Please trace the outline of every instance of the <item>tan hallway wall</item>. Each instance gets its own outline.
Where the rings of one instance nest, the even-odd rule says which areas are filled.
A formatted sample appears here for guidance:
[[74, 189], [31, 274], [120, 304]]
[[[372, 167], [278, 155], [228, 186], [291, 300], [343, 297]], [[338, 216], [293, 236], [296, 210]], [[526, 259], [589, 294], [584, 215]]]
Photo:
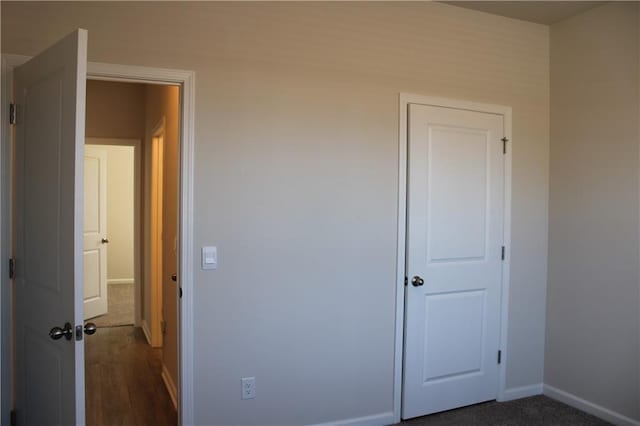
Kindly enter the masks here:
[[178, 347], [177, 294], [177, 284], [170, 279], [171, 275], [177, 272], [177, 253], [175, 246], [177, 235], [178, 213], [178, 181], [179, 147], [178, 131], [179, 121], [179, 88], [175, 86], [146, 85], [145, 96], [146, 114], [145, 119], [146, 141], [147, 150], [149, 159], [153, 128], [164, 118], [165, 123], [163, 182], [163, 229], [162, 238], [163, 250], [162, 257], [163, 261], [162, 284], [162, 317], [166, 323], [166, 332], [163, 339], [163, 364], [167, 369], [174, 385], [178, 385], [178, 376], [177, 351]]
[[[549, 27], [472, 11], [436, 2], [2, 2], [2, 52], [34, 54], [79, 26], [89, 30], [89, 60], [192, 70], [196, 71], [194, 253], [208, 243], [219, 246], [218, 270], [203, 272], [194, 258], [194, 392], [195, 424], [308, 424], [371, 416], [387, 420], [393, 403], [398, 174], [398, 92], [411, 92], [513, 106], [513, 177], [510, 316], [506, 372], [508, 388], [535, 389], [543, 379], [547, 242], [549, 128]], [[240, 401], [240, 377], [256, 376], [258, 392], [256, 400]]]
[[640, 112], [639, 81], [640, 77], [639, 8], [637, 2], [613, 2], [551, 26], [551, 168], [549, 264], [545, 366], [545, 383], [556, 388], [640, 422], [640, 346], [639, 237], [639, 137], [638, 118]]

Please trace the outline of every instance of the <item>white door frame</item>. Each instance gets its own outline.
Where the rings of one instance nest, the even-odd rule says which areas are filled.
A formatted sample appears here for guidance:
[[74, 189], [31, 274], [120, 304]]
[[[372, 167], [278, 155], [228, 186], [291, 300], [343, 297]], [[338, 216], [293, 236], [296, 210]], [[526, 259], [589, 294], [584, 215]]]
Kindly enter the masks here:
[[[193, 320], [193, 197], [195, 102], [195, 73], [191, 71], [89, 62], [87, 70], [88, 79], [153, 84], [173, 84], [181, 86], [180, 124], [179, 217], [178, 242], [179, 246], [178, 281], [183, 291], [183, 297], [178, 299], [178, 308], [180, 325], [179, 338], [179, 399], [178, 416], [180, 424], [188, 425], [194, 423], [194, 390], [193, 349], [194, 345]], [[8, 278], [8, 259], [11, 249], [7, 238], [10, 222], [10, 186], [9, 161], [11, 150], [11, 137], [12, 131], [8, 122], [7, 106], [12, 98], [9, 94], [13, 84], [13, 69], [29, 60], [29, 56], [15, 55], [2, 55], [2, 83], [0, 96], [2, 104], [0, 154], [2, 158], [0, 162], [0, 187], [1, 193], [0, 233], [3, 237], [0, 248], [1, 270], [0, 285], [2, 293], [0, 303], [0, 317], [2, 321], [0, 332], [2, 355], [10, 354], [11, 323], [8, 314], [11, 308], [10, 280]], [[12, 363], [4, 355], [0, 367], [3, 372], [0, 399], [2, 403], [2, 423], [8, 422], [8, 417], [11, 406], [11, 376], [5, 373], [12, 371]]]
[[[163, 187], [165, 132], [165, 117], [162, 118], [151, 131], [150, 185], [146, 188], [150, 189], [150, 201], [149, 216], [145, 211], [145, 219], [150, 225], [149, 256], [149, 281], [147, 287], [150, 291], [150, 324], [143, 323], [143, 329], [152, 347], [162, 347], [164, 343], [164, 336], [162, 332], [163, 313], [163, 237]], [[148, 325], [149, 329], [145, 329]]]
[[142, 243], [141, 211], [142, 201], [142, 180], [141, 176], [142, 170], [142, 145], [140, 139], [118, 138], [85, 137], [85, 145], [126, 146], [133, 147], [134, 153], [134, 216], [133, 223], [134, 241], [133, 246], [134, 254], [133, 258], [134, 266], [134, 323], [137, 327], [141, 325], [142, 283], [141, 271], [142, 257], [141, 253]]
[[506, 380], [506, 368], [508, 361], [507, 342], [510, 274], [511, 224], [512, 153], [512, 111], [511, 107], [444, 98], [400, 93], [399, 98], [399, 142], [398, 209], [396, 283], [396, 311], [393, 412], [395, 422], [401, 421], [402, 382], [404, 339], [405, 305], [406, 226], [407, 198], [408, 124], [408, 104], [420, 104], [497, 114], [504, 117], [505, 136], [509, 141], [505, 158], [504, 242], [506, 249], [505, 257], [502, 267], [501, 313], [500, 338], [500, 349], [502, 353], [502, 361], [499, 367], [498, 401], [505, 400]]

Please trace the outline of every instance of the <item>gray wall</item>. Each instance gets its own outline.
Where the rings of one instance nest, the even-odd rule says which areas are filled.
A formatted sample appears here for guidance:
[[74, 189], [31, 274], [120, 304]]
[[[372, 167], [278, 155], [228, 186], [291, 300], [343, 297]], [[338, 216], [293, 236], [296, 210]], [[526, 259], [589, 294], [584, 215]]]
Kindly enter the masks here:
[[549, 270], [545, 364], [545, 383], [556, 388], [640, 421], [639, 366], [639, 241], [638, 237], [639, 215], [639, 152], [638, 148], [639, 84], [638, 3], [610, 3], [551, 26], [551, 174], [549, 248]]
[[[197, 73], [195, 148], [195, 254], [205, 243], [218, 245], [219, 266], [215, 272], [200, 272], [195, 258], [195, 413], [198, 424], [282, 424], [323, 422], [389, 413], [392, 409], [393, 387], [398, 176], [398, 92], [408, 92], [513, 106], [513, 209], [507, 385], [511, 388], [541, 384], [543, 377], [544, 332], [547, 261], [549, 121], [549, 27], [500, 17], [433, 2], [313, 3], [185, 3], [145, 2], [15, 3], [2, 1], [2, 52], [34, 54], [77, 27], [88, 28], [90, 61], [189, 69]], [[257, 376], [257, 399], [240, 401], [240, 377]]]

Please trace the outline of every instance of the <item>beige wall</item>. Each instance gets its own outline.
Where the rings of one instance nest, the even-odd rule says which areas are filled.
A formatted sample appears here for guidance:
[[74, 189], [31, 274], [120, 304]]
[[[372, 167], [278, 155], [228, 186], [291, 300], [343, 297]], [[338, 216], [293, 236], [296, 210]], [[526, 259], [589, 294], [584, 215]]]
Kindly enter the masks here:
[[137, 84], [89, 80], [87, 84], [86, 123], [85, 133], [87, 137], [116, 138], [125, 139], [129, 138], [142, 140], [144, 136], [144, 95], [145, 85]]
[[545, 383], [625, 416], [640, 420], [639, 366], [640, 356], [638, 229], [639, 223], [639, 132], [638, 128], [639, 100], [639, 78], [638, 3], [612, 3], [551, 26], [551, 168], [549, 270], [545, 367]]
[[[89, 29], [89, 60], [96, 61], [188, 69], [196, 71], [194, 252], [207, 243], [219, 246], [219, 265], [216, 271], [200, 271], [198, 255], [194, 260], [195, 420], [197, 424], [281, 424], [326, 422], [388, 413], [392, 410], [393, 385], [398, 176], [398, 92], [411, 92], [513, 106], [513, 210], [507, 380], [509, 388], [540, 384], [543, 376], [547, 236], [549, 127], [549, 27], [476, 12], [434, 2], [302, 3], [117, 3], [2, 3], [2, 51], [32, 55], [79, 26]], [[240, 401], [240, 377], [256, 376], [258, 392], [256, 400]]]
[[[176, 387], [178, 383], [177, 338], [178, 334], [177, 309], [177, 284], [171, 280], [171, 275], [177, 272], [177, 253], [174, 247], [177, 236], [178, 178], [179, 152], [178, 138], [179, 104], [179, 87], [173, 86], [147, 85], [145, 93], [145, 125], [146, 135], [145, 144], [147, 148], [145, 157], [150, 159], [153, 133], [154, 128], [164, 118], [165, 122], [163, 178], [162, 253], [163, 270], [162, 275], [162, 317], [166, 324], [166, 330], [163, 340], [163, 361]], [[151, 171], [150, 165], [145, 169]], [[150, 182], [150, 174], [146, 181]]]

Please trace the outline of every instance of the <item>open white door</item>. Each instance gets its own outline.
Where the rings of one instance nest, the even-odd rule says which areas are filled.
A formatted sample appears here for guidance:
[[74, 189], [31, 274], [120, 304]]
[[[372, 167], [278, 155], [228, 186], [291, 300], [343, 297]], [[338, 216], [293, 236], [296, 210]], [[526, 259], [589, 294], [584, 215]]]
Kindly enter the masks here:
[[424, 105], [410, 104], [409, 108], [407, 242], [407, 264], [408, 284], [406, 288], [404, 369], [402, 418], [410, 418], [495, 399], [498, 391], [498, 357], [500, 330], [504, 204], [504, 157], [503, 152], [504, 116], [496, 114]]
[[67, 425], [84, 424], [84, 392], [83, 297], [82, 279], [83, 275], [83, 188], [85, 100], [87, 55], [87, 31], [80, 29], [15, 70], [15, 100], [17, 107], [15, 173], [15, 195], [14, 228], [16, 268], [15, 280], [16, 410], [18, 425], [48, 424]]
[[84, 245], [83, 249], [84, 265], [84, 320], [106, 314], [108, 309], [107, 266], [107, 246], [108, 242], [107, 235], [107, 154], [105, 150], [91, 145], [85, 145], [84, 159], [85, 163], [84, 177]]

